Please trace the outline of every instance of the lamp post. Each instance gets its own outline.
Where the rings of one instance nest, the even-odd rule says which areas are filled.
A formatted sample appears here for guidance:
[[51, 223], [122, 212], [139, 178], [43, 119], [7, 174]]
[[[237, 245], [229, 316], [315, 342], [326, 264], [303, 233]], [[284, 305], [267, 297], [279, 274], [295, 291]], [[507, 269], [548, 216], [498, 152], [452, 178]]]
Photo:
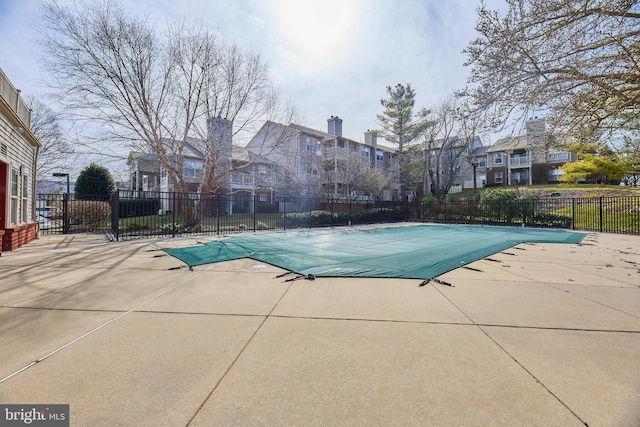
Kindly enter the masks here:
[[69, 173], [53, 173], [53, 177], [66, 177], [67, 190], [63, 197], [63, 234], [69, 233], [70, 229], [69, 213], [68, 208], [68, 204], [70, 196], [70, 184]]
[[70, 180], [69, 173], [53, 173], [53, 176], [56, 177], [66, 177], [66, 193], [69, 194], [70, 192]]

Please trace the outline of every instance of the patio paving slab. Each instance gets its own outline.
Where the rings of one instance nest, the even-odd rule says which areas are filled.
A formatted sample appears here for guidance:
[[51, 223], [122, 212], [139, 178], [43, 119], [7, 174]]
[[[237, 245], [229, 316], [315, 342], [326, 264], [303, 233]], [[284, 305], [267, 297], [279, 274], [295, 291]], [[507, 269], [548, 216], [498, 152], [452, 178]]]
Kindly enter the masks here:
[[4, 378], [88, 332], [116, 317], [118, 313], [100, 312], [83, 312], [67, 310], [39, 310], [19, 308], [6, 308], [0, 308], [0, 379]]
[[623, 333], [488, 327], [483, 327], [484, 330], [555, 395], [590, 426], [640, 426], [640, 371], [638, 361], [640, 357], [640, 333]]
[[379, 425], [391, 426], [426, 425], [435, 426], [464, 425], [581, 425], [580, 421], [476, 327], [467, 325], [442, 325], [390, 322], [269, 318], [230, 371], [194, 419], [192, 426], [233, 425], [271, 426], [276, 425], [300, 425], [311, 426], [344, 425], [362, 426]]
[[185, 426], [264, 319], [241, 316], [218, 316], [147, 313], [131, 313], [32, 367], [0, 385], [0, 400], [3, 404], [33, 402], [65, 403], [70, 405], [70, 420], [72, 426]]
[[420, 280], [397, 279], [333, 278], [318, 278], [314, 281], [301, 280], [294, 283], [272, 314], [276, 316], [319, 318], [352, 319], [452, 323], [471, 323], [469, 319], [432, 286], [419, 287]]
[[443, 286], [437, 289], [476, 323], [480, 324], [548, 328], [586, 329], [625, 331], [640, 331], [640, 318], [613, 309], [546, 284], [476, 279], [478, 280], [456, 281], [454, 287]]
[[554, 286], [572, 294], [580, 296], [587, 299], [640, 318], [640, 287], [606, 287], [586, 286], [574, 284], [559, 284]]
[[233, 264], [221, 263], [216, 267], [225, 269], [221, 271], [209, 271], [191, 272], [195, 277], [184, 285], [144, 306], [140, 310], [162, 312], [166, 311], [175, 312], [221, 314], [268, 315], [285, 293], [290, 285], [283, 280], [275, 278], [276, 273], [281, 274], [284, 270], [272, 271], [266, 271], [262, 268], [248, 270], [235, 268]]
[[629, 251], [605, 250], [591, 246], [568, 245], [556, 244], [522, 244], [500, 252], [491, 257], [507, 262], [512, 258], [507, 254], [517, 255], [519, 261], [524, 262], [530, 261], [537, 262], [545, 262], [562, 263], [570, 265], [595, 265], [604, 267], [610, 265], [624, 267], [634, 266], [634, 263], [640, 263], [640, 253], [636, 254]]
[[[632, 270], [624, 267], [613, 268], [613, 266], [608, 267], [604, 266], [562, 263], [551, 261], [521, 261], [517, 259], [503, 260], [496, 265], [503, 269], [507, 269], [514, 274], [532, 281], [547, 283], [576, 283], [600, 286], [604, 285], [617, 286], [635, 286], [633, 277], [629, 276]], [[640, 280], [640, 276], [633, 272]]]
[[136, 270], [119, 270], [84, 268], [70, 271], [64, 278], [58, 277], [55, 282], [58, 289], [12, 304], [11, 306], [54, 309], [93, 310], [124, 311], [132, 309], [141, 303], [179, 284], [192, 279], [194, 275], [185, 270], [169, 271], [157, 271], [152, 276], [151, 271], [142, 269]]

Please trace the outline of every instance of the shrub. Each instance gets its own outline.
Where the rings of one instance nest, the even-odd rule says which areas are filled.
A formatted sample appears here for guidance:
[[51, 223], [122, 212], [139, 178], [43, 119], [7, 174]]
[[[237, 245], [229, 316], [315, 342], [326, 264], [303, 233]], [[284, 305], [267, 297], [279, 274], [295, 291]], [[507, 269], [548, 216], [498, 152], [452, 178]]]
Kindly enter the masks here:
[[332, 214], [331, 212], [319, 210], [315, 210], [310, 212], [294, 213], [287, 213], [282, 216], [285, 221], [287, 226], [295, 227], [300, 226], [321, 225], [332, 224], [332, 219], [336, 220], [338, 218], [337, 214]]
[[185, 227], [184, 226], [183, 224], [173, 223], [167, 223], [160, 226], [160, 230], [165, 233], [172, 232], [179, 232], [183, 231]]
[[572, 218], [568, 216], [546, 213], [542, 214], [534, 215], [533, 221], [535, 224], [545, 226], [556, 228], [570, 228], [572, 224]]
[[[90, 230], [95, 230], [109, 223], [111, 218], [111, 207], [109, 202], [101, 201], [77, 200], [75, 201], [69, 201], [67, 206], [68, 212], [69, 223], [73, 225], [82, 225], [86, 227]], [[63, 201], [57, 201], [52, 203], [53, 210], [55, 213], [52, 219], [63, 220]]]
[[480, 200], [483, 206], [483, 215], [498, 221], [503, 220], [510, 222], [514, 220], [519, 220], [526, 221], [527, 218], [531, 218], [535, 212], [536, 203], [539, 198], [536, 194], [528, 193], [520, 195], [515, 190], [495, 189], [489, 189], [482, 193]]
[[481, 194], [480, 199], [482, 201], [494, 202], [495, 201], [506, 201], [513, 200], [519, 198], [516, 192], [512, 190], [507, 190], [495, 188], [489, 188]]

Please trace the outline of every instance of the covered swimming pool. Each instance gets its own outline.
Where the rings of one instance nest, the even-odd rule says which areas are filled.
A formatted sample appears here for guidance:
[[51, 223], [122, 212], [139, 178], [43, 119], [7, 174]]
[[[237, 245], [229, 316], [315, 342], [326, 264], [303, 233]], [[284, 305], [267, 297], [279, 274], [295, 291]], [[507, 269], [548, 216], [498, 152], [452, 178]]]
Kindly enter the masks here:
[[306, 277], [351, 277], [432, 279], [446, 272], [504, 250], [520, 243], [580, 243], [587, 234], [573, 231], [484, 226], [422, 224], [376, 228], [338, 228], [232, 236], [201, 245], [183, 248], [165, 249], [169, 254], [192, 266], [244, 258], [249, 258], [276, 266]]

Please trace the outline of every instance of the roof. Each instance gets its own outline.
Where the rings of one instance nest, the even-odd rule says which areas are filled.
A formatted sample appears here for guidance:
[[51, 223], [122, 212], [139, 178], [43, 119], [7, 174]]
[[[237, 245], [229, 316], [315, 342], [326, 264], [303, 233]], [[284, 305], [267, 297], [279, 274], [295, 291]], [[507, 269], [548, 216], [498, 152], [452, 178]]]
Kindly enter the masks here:
[[[433, 140], [431, 147], [429, 149], [433, 150], [434, 149], [441, 149], [447, 140], [451, 145], [451, 147], [466, 147], [468, 139], [465, 138], [461, 139], [457, 136], [448, 139], [442, 138]], [[472, 143], [475, 150], [479, 147], [482, 147], [480, 138], [477, 136], [473, 136]]]
[[510, 151], [528, 148], [527, 140], [527, 136], [519, 136], [515, 137], [511, 136], [507, 136], [509, 137], [502, 138], [496, 141], [486, 152], [493, 152]]
[[155, 161], [159, 158], [158, 157], [155, 153], [132, 152], [131, 153], [130, 151], [129, 156], [127, 161], [127, 165], [130, 165], [133, 161], [134, 160]]
[[[361, 145], [368, 146], [368, 145], [362, 142], [341, 136], [334, 135], [329, 133], [307, 127], [299, 124], [291, 123], [289, 126], [302, 132], [308, 134], [321, 138], [325, 141], [330, 141], [336, 139], [340, 141], [345, 141], [350, 142], [357, 145]], [[375, 148], [377, 149], [391, 153], [395, 152], [395, 149], [391, 147], [377, 143]]]

